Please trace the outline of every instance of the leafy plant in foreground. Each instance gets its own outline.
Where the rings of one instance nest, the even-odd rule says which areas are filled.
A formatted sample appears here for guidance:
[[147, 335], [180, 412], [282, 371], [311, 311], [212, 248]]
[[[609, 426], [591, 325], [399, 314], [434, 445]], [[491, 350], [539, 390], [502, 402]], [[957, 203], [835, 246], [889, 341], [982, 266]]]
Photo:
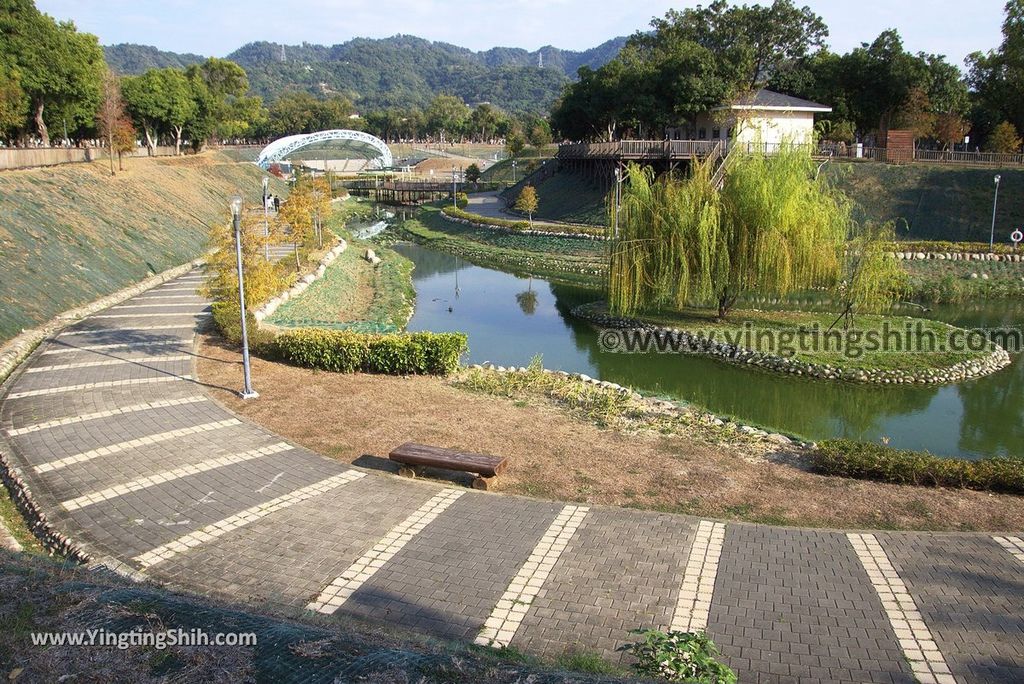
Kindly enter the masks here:
[[635, 657], [634, 668], [639, 675], [656, 677], [672, 682], [693, 682], [701, 684], [734, 684], [738, 681], [736, 675], [730, 668], [715, 659], [719, 654], [713, 642], [703, 631], [697, 632], [664, 631], [653, 629], [638, 629], [631, 632], [640, 635], [641, 639], [625, 645], [621, 648]]

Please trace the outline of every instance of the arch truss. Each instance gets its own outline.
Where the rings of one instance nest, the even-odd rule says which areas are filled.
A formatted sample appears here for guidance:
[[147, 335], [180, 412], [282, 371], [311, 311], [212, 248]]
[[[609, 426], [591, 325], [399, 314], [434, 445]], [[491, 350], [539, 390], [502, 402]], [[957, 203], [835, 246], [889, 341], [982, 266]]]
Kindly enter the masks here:
[[380, 154], [371, 161], [371, 166], [376, 164], [380, 168], [388, 168], [393, 166], [393, 158], [390, 150], [384, 141], [372, 135], [360, 131], [337, 129], [312, 133], [287, 136], [274, 141], [262, 150], [255, 163], [265, 169], [275, 162], [279, 162], [294, 152], [304, 147], [321, 142], [340, 140], [361, 142], [375, 149]]

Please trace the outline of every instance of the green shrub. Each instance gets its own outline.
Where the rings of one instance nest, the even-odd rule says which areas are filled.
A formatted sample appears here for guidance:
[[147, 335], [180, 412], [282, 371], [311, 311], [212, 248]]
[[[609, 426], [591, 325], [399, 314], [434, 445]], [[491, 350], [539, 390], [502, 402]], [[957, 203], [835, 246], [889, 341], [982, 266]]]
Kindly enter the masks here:
[[[990, 253], [989, 244], [985, 242], [962, 242], [914, 240], [912, 241], [897, 241], [891, 244], [892, 251], [935, 253]], [[1002, 243], [995, 243], [991, 252], [998, 254], [1014, 254], [1014, 245]]]
[[[227, 342], [233, 345], [241, 345], [241, 319], [238, 301], [217, 301], [212, 304], [212, 318], [215, 326]], [[260, 329], [251, 310], [247, 310], [246, 317], [250, 350], [262, 350], [272, 345], [274, 341], [274, 334]]]
[[410, 374], [448, 375], [457, 369], [460, 357], [467, 351], [467, 337], [461, 333], [431, 333], [427, 332], [377, 335], [340, 330], [300, 329], [279, 335], [275, 342], [275, 352], [282, 360], [299, 366], [337, 372], [364, 372], [401, 375]]
[[491, 226], [501, 227], [516, 230], [524, 230], [529, 229], [529, 222], [525, 221], [513, 221], [474, 214], [449, 205], [442, 208], [442, 212], [449, 216], [455, 218], [468, 220], [474, 223]]
[[631, 631], [642, 636], [641, 640], [621, 647], [636, 658], [634, 669], [642, 676], [655, 677], [672, 682], [691, 682], [701, 684], [736, 684], [737, 676], [730, 668], [716, 660], [719, 653], [712, 641], [704, 632], [691, 633], [675, 631], [641, 630]]
[[458, 192], [456, 195], [456, 204], [458, 208], [463, 209], [469, 204], [469, 198], [466, 192]]
[[816, 471], [827, 475], [911, 485], [951, 487], [1020, 494], [1024, 493], [1024, 459], [1013, 457], [992, 457], [976, 461], [939, 457], [928, 453], [894, 449], [878, 444], [841, 439], [822, 441], [812, 456], [812, 466]]

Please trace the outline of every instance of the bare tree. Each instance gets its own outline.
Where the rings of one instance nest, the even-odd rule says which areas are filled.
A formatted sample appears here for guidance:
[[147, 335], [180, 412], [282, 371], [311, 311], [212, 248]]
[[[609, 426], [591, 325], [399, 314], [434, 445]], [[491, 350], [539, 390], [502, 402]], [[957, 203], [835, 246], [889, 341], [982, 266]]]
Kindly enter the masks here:
[[100, 133], [107, 146], [111, 176], [115, 175], [114, 162], [114, 157], [117, 147], [118, 132], [126, 118], [119, 77], [112, 71], [108, 69], [104, 74], [101, 86], [101, 97], [99, 106], [96, 116], [96, 122]]

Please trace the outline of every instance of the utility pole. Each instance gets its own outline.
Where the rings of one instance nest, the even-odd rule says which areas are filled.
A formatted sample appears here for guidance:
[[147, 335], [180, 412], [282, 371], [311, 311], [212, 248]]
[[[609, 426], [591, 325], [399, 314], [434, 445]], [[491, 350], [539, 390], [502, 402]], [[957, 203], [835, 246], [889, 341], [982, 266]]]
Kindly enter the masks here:
[[1001, 177], [999, 174], [994, 177], [995, 188], [992, 217], [990, 239], [990, 253], [994, 251], [994, 235], [998, 194]]
[[253, 399], [259, 396], [252, 388], [249, 348], [248, 344], [243, 265], [241, 239], [241, 214], [243, 201], [240, 196], [235, 196], [231, 203], [231, 207], [235, 237], [237, 273], [239, 292], [244, 380], [244, 386], [240, 396], [244, 399]]

